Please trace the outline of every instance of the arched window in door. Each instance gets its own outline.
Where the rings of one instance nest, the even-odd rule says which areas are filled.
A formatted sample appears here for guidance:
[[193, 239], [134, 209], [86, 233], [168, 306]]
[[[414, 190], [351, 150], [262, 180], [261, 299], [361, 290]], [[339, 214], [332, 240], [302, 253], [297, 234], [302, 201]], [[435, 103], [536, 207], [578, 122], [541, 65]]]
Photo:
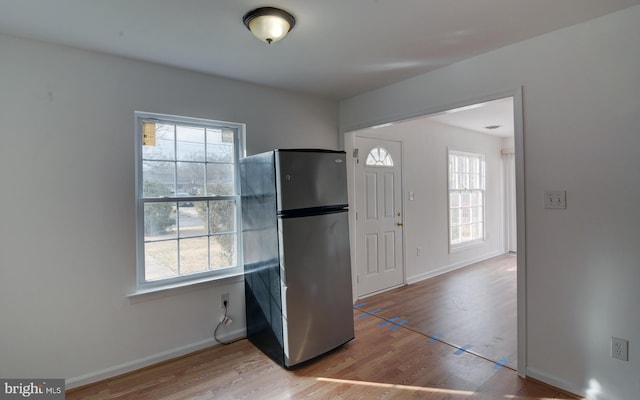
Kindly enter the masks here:
[[382, 147], [374, 147], [369, 153], [366, 160], [366, 166], [374, 166], [393, 167], [394, 163], [392, 158], [388, 151]]

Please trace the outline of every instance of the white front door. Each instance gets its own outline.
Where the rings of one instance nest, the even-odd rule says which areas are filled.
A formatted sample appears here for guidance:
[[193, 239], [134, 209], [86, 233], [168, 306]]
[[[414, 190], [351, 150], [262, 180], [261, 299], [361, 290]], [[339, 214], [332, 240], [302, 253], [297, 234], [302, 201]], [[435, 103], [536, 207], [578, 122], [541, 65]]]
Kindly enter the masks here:
[[401, 285], [404, 281], [403, 248], [403, 227], [401, 171], [401, 143], [396, 141], [356, 137], [354, 146], [358, 149], [355, 167], [356, 247], [357, 293], [359, 297]]

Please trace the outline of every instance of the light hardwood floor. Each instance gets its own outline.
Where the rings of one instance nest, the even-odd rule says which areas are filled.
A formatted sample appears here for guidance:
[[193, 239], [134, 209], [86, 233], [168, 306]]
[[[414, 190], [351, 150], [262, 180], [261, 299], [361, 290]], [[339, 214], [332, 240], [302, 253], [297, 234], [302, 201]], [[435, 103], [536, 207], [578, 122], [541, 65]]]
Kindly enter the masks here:
[[138, 400], [219, 399], [248, 399], [252, 400], [285, 399], [409, 399], [492, 400], [575, 399], [575, 397], [535, 382], [519, 378], [513, 370], [439, 340], [434, 341], [427, 335], [411, 327], [390, 323], [388, 318], [379, 315], [366, 313], [357, 306], [354, 310], [356, 338], [333, 352], [293, 370], [286, 370], [275, 364], [245, 339], [227, 346], [216, 346], [200, 352], [105, 381], [68, 391], [66, 399], [134, 399]]
[[363, 299], [356, 302], [359, 309], [370, 312], [375, 310], [375, 314], [386, 319], [397, 318], [401, 321], [407, 321], [404, 325], [430, 337], [438, 336], [439, 340], [458, 347], [471, 346], [468, 350], [495, 362], [500, 362], [512, 368], [517, 368], [517, 257], [512, 254], [505, 254], [426, 280]]

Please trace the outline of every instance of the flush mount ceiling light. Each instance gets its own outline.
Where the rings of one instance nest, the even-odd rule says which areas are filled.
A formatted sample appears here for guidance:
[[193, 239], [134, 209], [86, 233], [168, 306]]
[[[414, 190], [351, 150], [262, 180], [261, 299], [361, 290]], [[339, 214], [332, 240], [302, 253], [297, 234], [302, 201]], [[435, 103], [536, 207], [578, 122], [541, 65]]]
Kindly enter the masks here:
[[270, 44], [278, 41], [284, 38], [289, 31], [295, 26], [295, 19], [293, 15], [283, 10], [272, 7], [261, 7], [249, 12], [243, 16], [243, 24], [260, 40]]

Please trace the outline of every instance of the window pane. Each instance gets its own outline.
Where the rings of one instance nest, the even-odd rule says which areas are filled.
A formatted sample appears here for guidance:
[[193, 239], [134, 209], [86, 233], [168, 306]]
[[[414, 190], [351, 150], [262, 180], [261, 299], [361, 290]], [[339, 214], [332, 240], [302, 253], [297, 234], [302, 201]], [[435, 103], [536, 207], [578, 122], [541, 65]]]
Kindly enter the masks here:
[[227, 235], [211, 236], [210, 239], [211, 257], [210, 255], [211, 263], [211, 269], [218, 269], [237, 265], [236, 245], [237, 241], [235, 234], [229, 234]]
[[451, 210], [450, 211], [450, 215], [451, 219], [450, 224], [451, 226], [455, 226], [460, 225], [461, 221], [460, 213], [460, 209], [453, 209]]
[[142, 147], [142, 155], [143, 159], [166, 160], [173, 160], [175, 157], [174, 125], [168, 125], [159, 123], [155, 123], [155, 128], [156, 136], [155, 145], [151, 146], [147, 145]]
[[483, 236], [483, 225], [482, 223], [479, 223], [472, 225], [472, 231], [473, 239], [481, 239]]
[[453, 208], [458, 208], [460, 205], [460, 194], [461, 193], [452, 191], [451, 193], [450, 191], [450, 207]]
[[465, 225], [461, 226], [461, 241], [463, 242], [467, 241], [472, 240], [471, 231], [471, 225]]
[[463, 192], [461, 192], [461, 207], [467, 207], [471, 205], [471, 192], [465, 191]]
[[483, 199], [482, 192], [480, 191], [474, 191], [472, 194], [472, 205], [477, 206], [482, 206], [483, 204]]
[[[174, 118], [170, 116], [146, 115], [137, 112], [137, 134], [142, 135], [142, 140], [136, 141], [138, 153], [142, 155], [137, 166], [143, 182], [137, 189], [136, 195], [143, 204], [143, 212], [136, 215], [144, 233], [138, 237], [138, 245], [144, 256], [137, 268], [146, 281], [176, 278], [182, 275], [211, 271], [212, 267], [218, 269], [238, 266], [237, 243], [239, 239], [236, 215], [239, 198], [236, 191], [237, 136], [238, 128], [232, 128], [212, 120], [206, 127], [202, 120], [192, 120], [186, 117]], [[223, 200], [217, 200], [216, 196], [228, 196]]]
[[198, 202], [185, 201], [179, 202], [178, 215], [179, 237], [185, 237], [207, 235], [207, 230], [205, 222], [207, 217], [206, 202]]
[[453, 226], [450, 228], [451, 234], [451, 243], [454, 244], [460, 243], [460, 227], [458, 226]]
[[205, 161], [204, 130], [204, 128], [191, 127], [187, 126], [176, 126], [176, 148], [177, 152], [176, 157], [177, 160], [192, 161]]
[[175, 191], [175, 168], [172, 162], [144, 161], [143, 164], [143, 197], [153, 198], [154, 197], [167, 197], [172, 196]]
[[209, 253], [207, 243], [208, 245], [208, 237], [202, 237], [201, 238], [181, 239], [179, 242], [180, 266], [180, 274], [183, 275], [206, 271], [208, 268], [208, 261]]
[[479, 175], [475, 174], [470, 174], [469, 177], [469, 183], [468, 188], [471, 189], [478, 189], [480, 188], [479, 181]]
[[469, 208], [462, 208], [460, 209], [461, 213], [461, 223], [463, 224], [467, 224], [471, 222], [471, 209]]
[[460, 153], [449, 151], [449, 176], [450, 244], [461, 244], [467, 241], [483, 239], [484, 199], [484, 157], [479, 155]]
[[175, 237], [175, 232], [173, 229], [176, 223], [175, 214], [175, 208], [174, 203], [166, 202], [160, 203], [146, 203], [144, 206], [144, 225], [145, 241], [154, 240], [160, 240]]
[[456, 158], [457, 163], [456, 170], [461, 172], [463, 171], [467, 171], [466, 164], [467, 158], [462, 156], [460, 156]]
[[366, 166], [383, 166], [392, 167], [394, 164], [390, 154], [385, 148], [380, 147], [376, 147], [370, 151], [367, 157], [366, 162]]
[[144, 247], [145, 253], [145, 280], [149, 281], [173, 277], [178, 275], [177, 248], [177, 242], [173, 240], [168, 241], [145, 243]]
[[234, 172], [234, 166], [231, 164], [207, 164], [207, 188], [206, 195], [210, 196], [215, 195], [233, 195], [235, 191]]
[[209, 226], [210, 233], [227, 233], [236, 231], [236, 205], [234, 201], [210, 201]]
[[475, 223], [479, 222], [482, 222], [483, 220], [483, 216], [482, 207], [474, 207], [472, 210], [472, 221], [470, 221]]
[[479, 173], [479, 158], [475, 157], [470, 157], [469, 162], [469, 172], [474, 173]]
[[177, 168], [177, 193], [181, 193], [190, 195], [199, 194], [204, 187], [204, 180], [205, 174], [204, 163], [177, 162], [176, 164]]
[[233, 161], [234, 146], [233, 139], [233, 131], [227, 132], [220, 129], [206, 129], [207, 143], [206, 151], [207, 161], [212, 162], [232, 163]]

